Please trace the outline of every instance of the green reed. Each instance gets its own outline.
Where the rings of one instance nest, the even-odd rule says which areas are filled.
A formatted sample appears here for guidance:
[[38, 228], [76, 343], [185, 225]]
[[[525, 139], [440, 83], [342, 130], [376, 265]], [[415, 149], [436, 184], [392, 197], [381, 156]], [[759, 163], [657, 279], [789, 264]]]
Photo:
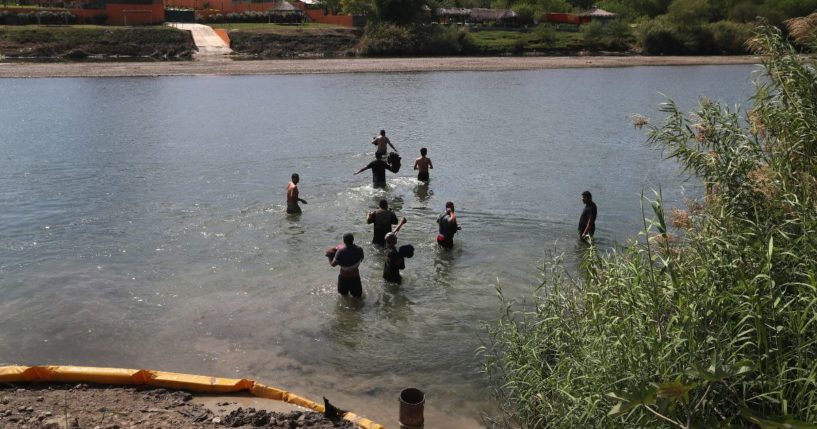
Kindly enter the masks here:
[[[725, 427], [808, 428], [817, 420], [817, 71], [814, 59], [800, 56], [775, 28], [761, 27], [750, 48], [762, 59], [765, 74], [756, 81], [757, 92], [745, 114], [702, 98], [696, 112], [683, 114], [671, 100], [660, 107], [667, 117], [661, 126], [650, 126], [649, 144], [662, 150], [705, 185], [705, 195], [683, 209], [665, 210], [659, 190], [652, 198], [643, 197], [644, 229], [627, 247], [601, 255], [591, 246], [582, 262], [582, 279], [571, 278], [557, 260], [544, 266], [542, 284], [526, 302], [514, 302], [499, 295], [504, 307], [497, 324], [488, 326], [480, 352], [485, 360], [485, 371], [504, 414], [494, 419], [497, 426], [533, 428], [556, 427], [661, 427], [692, 428]], [[816, 48], [815, 15], [789, 24], [810, 27], [808, 42]]]

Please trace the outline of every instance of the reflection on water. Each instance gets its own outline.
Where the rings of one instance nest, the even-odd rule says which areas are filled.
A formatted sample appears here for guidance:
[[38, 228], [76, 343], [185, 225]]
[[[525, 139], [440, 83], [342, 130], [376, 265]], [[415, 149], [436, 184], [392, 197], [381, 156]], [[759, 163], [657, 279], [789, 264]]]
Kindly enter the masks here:
[[427, 202], [433, 195], [433, 191], [429, 187], [428, 183], [419, 182], [419, 184], [414, 187], [414, 192], [416, 197], [419, 202]]
[[[520, 297], [540, 283], [542, 261], [553, 250], [574, 270], [584, 250], [575, 236], [582, 190], [590, 189], [599, 208], [596, 241], [605, 250], [641, 231], [639, 195], [643, 189], [662, 185], [667, 207], [683, 200], [674, 164], [643, 146], [644, 137], [628, 120], [637, 111], [660, 121], [653, 107], [663, 100], [658, 91], [674, 95], [681, 107], [691, 107], [700, 93], [738, 103], [751, 92], [748, 66], [558, 70], [515, 72], [93, 79], [7, 79], [0, 82], [0, 208], [0, 362], [139, 367], [257, 379], [355, 410], [389, 426], [396, 426], [397, 393], [412, 385], [427, 392], [426, 427], [478, 428], [478, 414], [492, 409], [475, 355], [482, 321], [492, 321], [498, 310], [495, 287], [501, 285], [506, 296]], [[371, 160], [370, 131], [386, 127], [393, 142], [407, 153], [429, 146], [437, 167], [430, 185], [419, 184], [412, 170], [389, 176], [387, 189], [373, 189], [370, 174], [351, 175]], [[416, 246], [399, 287], [383, 280], [384, 249], [368, 244], [373, 229], [364, 220], [382, 198], [408, 222], [400, 231], [400, 243]], [[351, 231], [367, 254], [360, 268], [365, 296], [358, 300], [336, 294], [337, 268], [330, 267], [323, 252]], [[456, 202], [461, 226], [452, 251], [438, 248], [436, 219], [448, 200]], [[285, 215], [285, 186], [293, 172], [300, 173], [300, 195], [309, 202], [297, 218]], [[696, 196], [697, 184], [690, 183], [688, 196]]]

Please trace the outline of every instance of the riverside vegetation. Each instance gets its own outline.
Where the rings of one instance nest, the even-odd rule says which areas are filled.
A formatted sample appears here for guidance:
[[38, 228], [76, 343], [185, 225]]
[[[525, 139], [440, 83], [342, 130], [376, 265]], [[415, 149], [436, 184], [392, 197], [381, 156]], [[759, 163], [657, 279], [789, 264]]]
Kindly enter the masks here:
[[[486, 371], [505, 415], [499, 422], [505, 426], [532, 428], [557, 427], [641, 427], [708, 428], [721, 427], [814, 428], [817, 417], [817, 127], [817, 61], [800, 55], [776, 27], [762, 27], [751, 43], [751, 48], [762, 60], [765, 74], [756, 81], [756, 93], [748, 110], [731, 109], [702, 98], [696, 112], [685, 115], [670, 100], [661, 107], [667, 116], [661, 126], [650, 126], [640, 117], [639, 125], [650, 127], [649, 143], [664, 150], [705, 187], [702, 201], [691, 201], [685, 209], [665, 210], [658, 191], [654, 200], [643, 199], [646, 213], [642, 235], [622, 249], [601, 255], [593, 246], [585, 254], [580, 278], [571, 277], [558, 263], [546, 264], [543, 283], [525, 303], [502, 299], [505, 308], [497, 324], [488, 327], [483, 349]], [[817, 14], [788, 22], [790, 35], [799, 43], [817, 46]]]
[[90, 57], [136, 57], [158, 59], [190, 58], [196, 47], [189, 32], [166, 27], [113, 27], [86, 25], [68, 27], [6, 26], [0, 26], [0, 56], [15, 57], [49, 57], [79, 59]]
[[[780, 27], [784, 20], [817, 11], [817, 0], [510, 0], [326, 0], [325, 5], [328, 9], [344, 13], [363, 14], [370, 18], [360, 52], [369, 55], [423, 55], [557, 53], [588, 51], [638, 52], [653, 55], [710, 55], [747, 53], [746, 42], [751, 38], [758, 19]], [[440, 7], [483, 8], [511, 8], [517, 13], [517, 24], [523, 26], [512, 29], [497, 25], [463, 27], [428, 24], [439, 19], [435, 14]], [[581, 12], [595, 5], [617, 13], [619, 18], [606, 25], [596, 22], [568, 31], [570, 27], [534, 22], [546, 12]], [[431, 10], [430, 14], [422, 12], [425, 5]]]
[[[325, 0], [322, 6], [328, 11], [366, 16], [368, 23], [362, 33], [355, 29], [336, 29], [325, 46], [321, 44], [327, 28], [309, 28], [302, 32], [294, 32], [269, 24], [267, 29], [243, 28], [231, 32], [231, 39], [241, 39], [233, 48], [238, 53], [261, 57], [362, 56], [392, 56], [566, 54], [585, 52], [643, 53], [650, 55], [714, 55], [747, 53], [746, 42], [750, 37], [758, 19], [778, 27], [786, 19], [817, 11], [817, 0], [604, 0], [597, 2], [590, 0]], [[495, 24], [470, 26], [431, 24], [442, 19], [434, 14], [440, 9], [453, 7], [472, 8], [511, 8], [518, 14], [513, 26]], [[595, 4], [618, 14], [618, 19], [606, 24], [596, 22], [578, 27], [538, 22], [545, 12], [582, 12]], [[198, 21], [220, 27], [224, 24], [287, 22], [297, 21], [297, 15], [269, 11], [200, 16]], [[11, 25], [58, 23], [71, 24], [75, 21], [67, 12], [35, 11], [20, 13], [4, 10], [0, 12], [0, 24]], [[150, 46], [151, 41], [137, 40], [134, 45]], [[54, 30], [60, 37], [66, 37], [68, 32]], [[87, 23], [105, 20], [103, 14]], [[166, 56], [162, 47], [154, 57]], [[171, 53], [169, 57], [186, 57]]]

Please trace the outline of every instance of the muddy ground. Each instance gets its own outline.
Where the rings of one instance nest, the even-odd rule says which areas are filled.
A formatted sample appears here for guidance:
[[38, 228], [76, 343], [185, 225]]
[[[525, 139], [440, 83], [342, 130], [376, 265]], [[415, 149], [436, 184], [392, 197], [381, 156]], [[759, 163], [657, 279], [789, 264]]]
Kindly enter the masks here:
[[334, 428], [353, 429], [356, 425], [339, 419], [328, 420], [321, 414], [299, 410], [279, 412], [237, 406], [237, 402], [227, 399], [211, 403], [215, 406], [204, 406], [197, 397], [187, 392], [148, 387], [121, 387], [88, 385], [38, 384], [0, 385], [0, 427], [7, 429], [65, 429], [184, 428], [226, 428], [325, 429]]
[[168, 60], [191, 59], [196, 49], [190, 33], [169, 28], [107, 28], [103, 27], [89, 28], [77, 28], [69, 26], [0, 26], [0, 58], [4, 56], [8, 58], [51, 59], [67, 61], [91, 58], [139, 58], [145, 60]]
[[288, 29], [272, 31], [250, 31], [234, 30], [229, 32], [230, 46], [235, 53], [256, 58], [311, 58], [334, 57], [349, 57], [357, 55], [357, 48], [363, 33], [362, 29], [340, 28], [320, 29]]

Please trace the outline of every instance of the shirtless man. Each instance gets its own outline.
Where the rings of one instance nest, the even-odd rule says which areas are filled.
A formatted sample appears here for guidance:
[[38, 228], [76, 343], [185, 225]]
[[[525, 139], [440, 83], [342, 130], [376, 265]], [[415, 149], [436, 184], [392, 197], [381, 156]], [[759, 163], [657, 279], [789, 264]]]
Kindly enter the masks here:
[[419, 170], [417, 178], [420, 181], [425, 182], [429, 182], [429, 169], [433, 169], [433, 165], [431, 159], [426, 157], [427, 153], [427, 148], [421, 148], [420, 151], [421, 156], [415, 160], [414, 166], [414, 170]]
[[384, 157], [386, 156], [389, 145], [396, 153], [397, 150], [392, 144], [389, 139], [385, 134], [386, 134], [385, 130], [380, 130], [380, 134], [372, 140], [372, 144], [377, 146], [376, 155], [379, 154]]
[[298, 203], [300, 202], [307, 205], [307, 202], [299, 197], [299, 191], [297, 185], [299, 182], [299, 176], [297, 173], [293, 173], [291, 177], [291, 181], [288, 185], [287, 190], [287, 207], [286, 212], [289, 214], [301, 214], [301, 209]]

